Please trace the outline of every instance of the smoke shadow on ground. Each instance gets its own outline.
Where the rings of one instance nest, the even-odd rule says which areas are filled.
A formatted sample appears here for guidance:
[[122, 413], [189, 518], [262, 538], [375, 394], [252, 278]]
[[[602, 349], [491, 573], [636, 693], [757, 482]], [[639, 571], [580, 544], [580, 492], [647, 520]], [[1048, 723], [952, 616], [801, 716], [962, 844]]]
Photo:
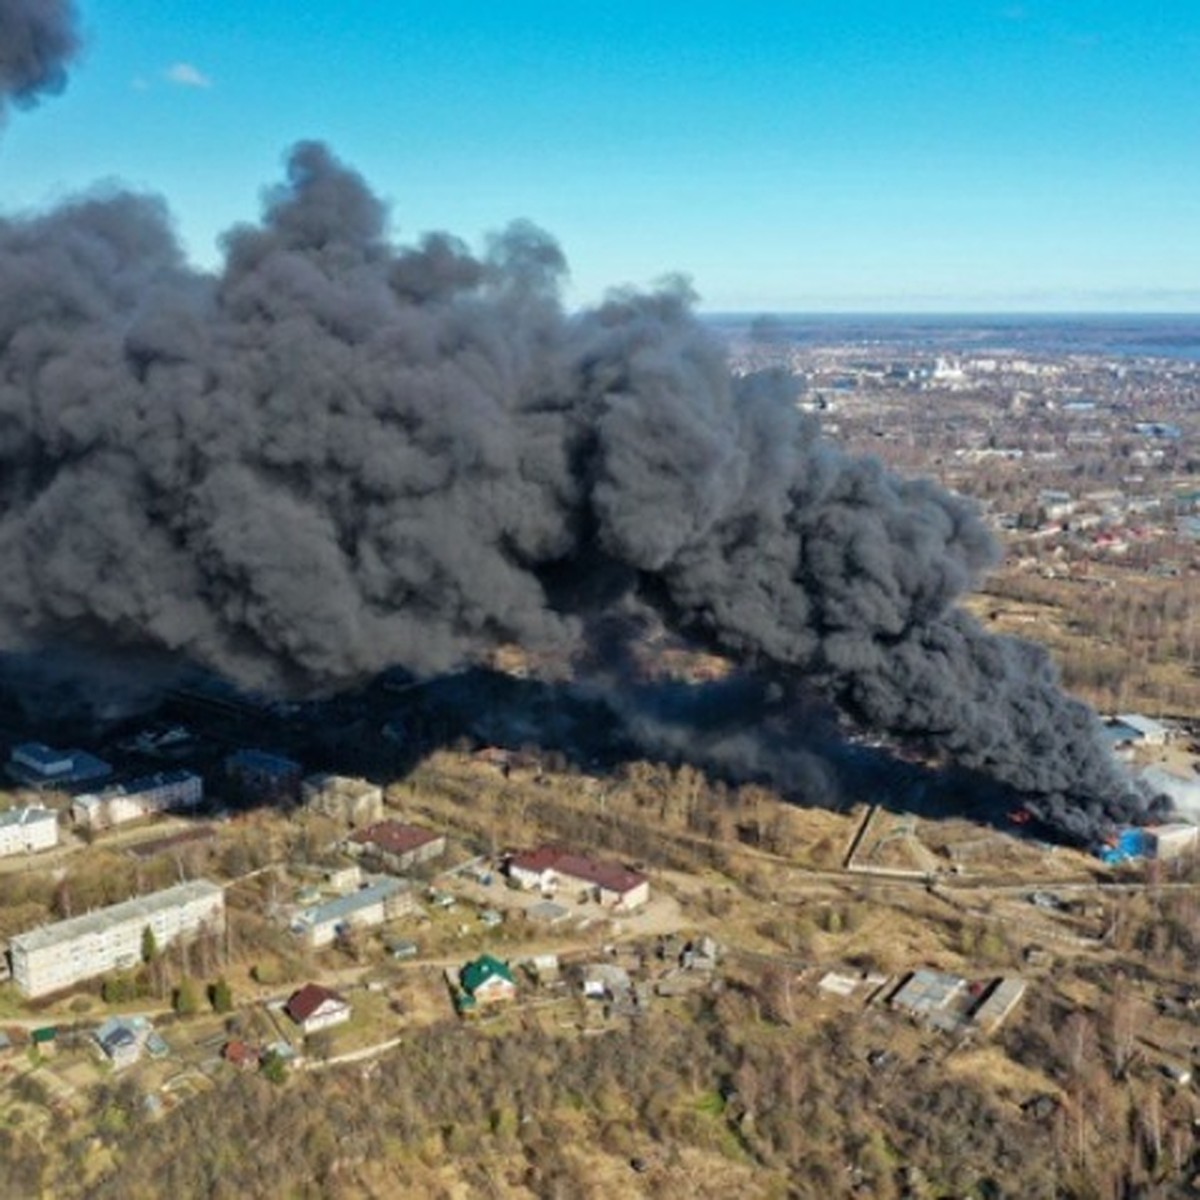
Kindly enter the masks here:
[[[1018, 836], [1070, 843], [1064, 832], [1034, 824], [1014, 828], [1010, 815], [1025, 799], [1009, 786], [962, 768], [933, 766], [908, 751], [848, 733], [832, 711], [809, 698], [787, 694], [774, 680], [750, 674], [706, 683], [652, 682], [625, 687], [618, 693], [595, 681], [560, 681], [518, 677], [484, 667], [423, 680], [391, 671], [364, 688], [322, 700], [290, 704], [249, 699], [211, 682], [172, 692], [157, 710], [139, 720], [183, 720], [210, 742], [259, 746], [297, 757], [307, 771], [328, 770], [362, 775], [382, 782], [404, 782], [432, 753], [450, 748], [469, 753], [490, 747], [544, 768], [548, 776], [561, 771], [612, 780], [638, 761], [697, 767], [709, 783], [732, 787], [756, 783], [771, 789], [789, 804], [844, 812], [863, 802], [930, 821], [964, 818]], [[109, 743], [133, 727], [126, 724], [108, 734]]]

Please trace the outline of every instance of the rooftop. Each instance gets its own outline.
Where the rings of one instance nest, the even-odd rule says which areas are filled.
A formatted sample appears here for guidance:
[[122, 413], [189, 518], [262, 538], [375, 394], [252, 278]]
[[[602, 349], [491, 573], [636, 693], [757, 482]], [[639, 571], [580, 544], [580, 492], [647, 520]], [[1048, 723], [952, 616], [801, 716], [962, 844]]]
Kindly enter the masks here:
[[55, 773], [69, 769], [74, 752], [57, 750], [43, 743], [31, 742], [15, 746], [12, 750], [12, 757], [20, 760], [33, 768], [49, 773]]
[[57, 815], [54, 810], [38, 807], [25, 806], [18, 808], [13, 808], [0, 813], [0, 826], [24, 826], [40, 822], [57, 820]]
[[21, 782], [33, 785], [80, 783], [108, 776], [112, 772], [109, 764], [89, 753], [78, 749], [60, 751], [40, 743], [25, 743], [13, 747], [5, 769], [9, 775]]
[[200, 777], [191, 771], [180, 769], [138, 777], [107, 787], [100, 792], [81, 795], [75, 798], [75, 803], [88, 807], [92, 807], [110, 798], [122, 796], [134, 796], [157, 790], [161, 788], [183, 784]]
[[400, 855], [411, 852], [439, 839], [441, 835], [426, 829], [392, 820], [373, 824], [353, 834], [350, 840], [357, 844], [374, 846], [383, 852]]
[[622, 895], [646, 882], [645, 876], [617, 863], [595, 859], [552, 846], [544, 846], [514, 855], [510, 861], [512, 867], [533, 872], [552, 870], [561, 875], [587, 882]]
[[473, 995], [481, 987], [494, 980], [498, 979], [515, 986], [515, 980], [507, 964], [489, 955], [484, 955], [479, 958], [464, 965], [460, 973], [460, 981], [466, 992]]
[[10, 938], [10, 946], [30, 952], [47, 949], [82, 936], [98, 934], [111, 927], [132, 920], [149, 921], [156, 913], [174, 908], [190, 902], [224, 894], [219, 885], [206, 880], [194, 880], [179, 885], [23, 933]]
[[308, 787], [352, 797], [380, 793], [380, 787], [363, 778], [339, 775], [334, 773], [320, 773], [305, 777], [304, 784]]
[[1117, 714], [1116, 721], [1133, 730], [1143, 737], [1164, 737], [1169, 731], [1165, 725], [1158, 721], [1140, 714], [1132, 713]]
[[284, 1007], [285, 1011], [292, 1020], [299, 1024], [307, 1020], [327, 1002], [331, 1001], [339, 1005], [346, 1005], [345, 999], [335, 992], [317, 983], [308, 983], [291, 996]]
[[362, 909], [383, 901], [401, 891], [408, 890], [411, 886], [408, 881], [389, 877], [376, 880], [354, 892], [305, 909], [298, 913], [292, 923], [293, 929], [300, 930], [346, 919]]
[[510, 866], [523, 870], [533, 872], [541, 872], [554, 869], [561, 858], [566, 853], [562, 848], [550, 846], [544, 846], [533, 850], [520, 852], [512, 856], [510, 860]]
[[893, 1005], [923, 1016], [929, 1016], [943, 1009], [967, 987], [966, 980], [961, 977], [927, 969], [919, 969], [912, 974], [890, 999]]
[[301, 771], [300, 763], [283, 756], [256, 749], [247, 748], [235, 751], [225, 759], [226, 769], [245, 770], [270, 774], [289, 774]]
[[591, 883], [606, 890], [622, 894], [628, 893], [647, 881], [644, 875], [616, 863], [597, 860], [581, 855], [565, 854], [559, 860], [555, 868], [559, 874]]

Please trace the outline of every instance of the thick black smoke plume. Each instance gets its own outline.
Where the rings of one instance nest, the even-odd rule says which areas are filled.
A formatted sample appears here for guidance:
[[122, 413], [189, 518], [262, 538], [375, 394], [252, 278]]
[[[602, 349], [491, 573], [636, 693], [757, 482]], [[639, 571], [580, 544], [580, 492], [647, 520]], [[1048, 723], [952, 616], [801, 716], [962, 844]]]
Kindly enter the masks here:
[[1062, 694], [1045, 653], [1021, 642], [990, 637], [953, 603], [995, 558], [995, 545], [970, 504], [926, 481], [905, 481], [824, 441], [776, 377], [732, 380], [720, 349], [690, 314], [684, 288], [615, 296], [595, 310], [568, 316], [558, 298], [564, 259], [547, 235], [516, 224], [478, 258], [444, 234], [399, 251], [386, 241], [384, 206], [319, 144], [294, 150], [285, 184], [269, 195], [263, 222], [231, 231], [219, 277], [187, 270], [158, 202], [126, 195], [80, 201], [35, 219], [0, 224], [0, 646], [27, 653], [51, 646], [143, 664], [195, 663], [251, 688], [295, 694], [332, 691], [399, 663], [419, 673], [438, 673], [512, 642], [537, 651], [581, 652], [598, 617], [630, 603], [652, 606], [673, 628], [763, 671], [815, 679], [862, 722], [922, 742], [1023, 791], [1062, 829], [1081, 835], [1140, 806], [1097, 741], [1094, 715]]
[[11, 101], [19, 106], [32, 105], [41, 96], [60, 92], [66, 83], [66, 66], [79, 50], [75, 7], [71, 0], [0, 0], [0, 120], [4, 117], [7, 102]]

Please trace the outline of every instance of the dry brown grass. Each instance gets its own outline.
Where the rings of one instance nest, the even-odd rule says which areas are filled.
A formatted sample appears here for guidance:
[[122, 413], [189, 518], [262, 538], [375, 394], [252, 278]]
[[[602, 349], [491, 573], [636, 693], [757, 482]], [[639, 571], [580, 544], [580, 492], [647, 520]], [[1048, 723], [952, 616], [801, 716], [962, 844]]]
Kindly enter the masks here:
[[997, 1045], [986, 1045], [950, 1056], [945, 1062], [946, 1075], [984, 1083], [988, 1090], [1004, 1098], [1019, 1103], [1038, 1093], [1058, 1094], [1059, 1089], [1052, 1079], [1044, 1073], [1013, 1061]]

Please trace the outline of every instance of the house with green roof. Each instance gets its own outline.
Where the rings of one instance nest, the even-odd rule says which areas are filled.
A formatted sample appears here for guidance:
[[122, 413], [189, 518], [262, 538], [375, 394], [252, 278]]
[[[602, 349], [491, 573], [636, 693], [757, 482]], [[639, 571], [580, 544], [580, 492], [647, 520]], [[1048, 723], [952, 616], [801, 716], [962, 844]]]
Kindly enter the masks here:
[[458, 976], [463, 995], [459, 1005], [461, 1010], [514, 999], [516, 994], [516, 981], [508, 965], [490, 955], [485, 955], [462, 966]]

